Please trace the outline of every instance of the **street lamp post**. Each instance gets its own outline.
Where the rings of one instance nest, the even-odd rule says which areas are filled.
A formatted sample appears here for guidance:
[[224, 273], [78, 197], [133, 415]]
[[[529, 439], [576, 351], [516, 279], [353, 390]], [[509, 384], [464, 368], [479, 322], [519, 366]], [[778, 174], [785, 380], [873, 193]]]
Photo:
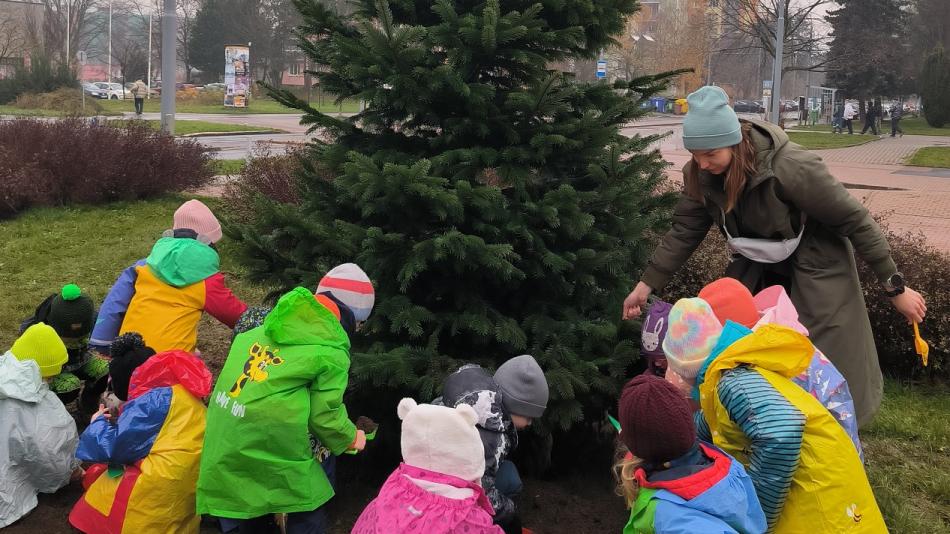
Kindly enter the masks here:
[[152, 24], [153, 10], [151, 7], [150, 10], [148, 20], [148, 47], [147, 70], [147, 90], [146, 99], [150, 99], [151, 87], [151, 79], [152, 71], [151, 73], [152, 55]]
[[66, 0], [66, 32], [65, 55], [65, 62], [68, 68], [70, 60], [70, 0]]
[[107, 80], [111, 85], [112, 77], [112, 25], [113, 5], [112, 0], [110, 0], [109, 5], [108, 35], [108, 71]]
[[161, 53], [162, 88], [161, 97], [161, 121], [162, 131], [170, 135], [174, 135], [176, 83], [176, 45], [177, 23], [176, 0], [164, 0], [161, 27], [162, 34]]
[[778, 0], [776, 3], [777, 18], [774, 50], [775, 54], [773, 65], [772, 99], [771, 106], [773, 122], [780, 125], [781, 119], [781, 99], [782, 77], [785, 22], [785, 0]]

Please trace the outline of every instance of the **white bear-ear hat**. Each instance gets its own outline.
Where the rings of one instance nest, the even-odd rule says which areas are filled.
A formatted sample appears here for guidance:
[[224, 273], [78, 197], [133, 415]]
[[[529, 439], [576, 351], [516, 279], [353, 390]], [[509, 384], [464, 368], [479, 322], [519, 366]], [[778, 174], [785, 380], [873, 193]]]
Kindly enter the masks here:
[[412, 398], [403, 398], [399, 404], [396, 412], [402, 421], [401, 450], [404, 462], [409, 465], [453, 476], [468, 481], [479, 481], [484, 473], [485, 465], [484, 448], [476, 426], [477, 414], [471, 406], [462, 404], [455, 408], [425, 404], [417, 404]]

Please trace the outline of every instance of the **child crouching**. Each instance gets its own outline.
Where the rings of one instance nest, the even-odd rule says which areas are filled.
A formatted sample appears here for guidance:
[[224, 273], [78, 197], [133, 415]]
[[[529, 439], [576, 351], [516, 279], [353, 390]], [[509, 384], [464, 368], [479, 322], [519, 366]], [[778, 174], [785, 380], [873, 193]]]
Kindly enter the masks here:
[[766, 532], [766, 521], [751, 480], [740, 463], [720, 449], [697, 439], [690, 407], [687, 401], [675, 387], [659, 377], [645, 374], [634, 378], [625, 385], [619, 404], [621, 439], [631, 454], [617, 467], [631, 515], [623, 533], [736, 532], [740, 534], [756, 534]]
[[[117, 355], [110, 367], [111, 382], [120, 389], [124, 379], [128, 385], [128, 401], [122, 407], [115, 422], [103, 406], [81, 436], [77, 457], [82, 460], [97, 463], [88, 471], [84, 485], [87, 491], [70, 512], [69, 521], [75, 528], [88, 533], [120, 534], [124, 532], [155, 533], [198, 533], [199, 519], [195, 512], [195, 490], [205, 426], [205, 407], [202, 401], [211, 391], [211, 374], [200, 359], [191, 353], [174, 350], [148, 357], [145, 353], [127, 356], [146, 360], [135, 369], [133, 361], [123, 363], [123, 357]], [[132, 375], [120, 376], [127, 371]]]
[[477, 414], [471, 406], [462, 404], [455, 408], [432, 405], [417, 405], [414, 400], [406, 398], [399, 403], [397, 413], [403, 422], [401, 442], [403, 462], [386, 481], [377, 497], [363, 511], [352, 530], [353, 534], [413, 533], [438, 534], [467, 533], [502, 534], [502, 529], [492, 523], [493, 510], [479, 482], [485, 470], [485, 461], [482, 443], [476, 426]]
[[77, 433], [75, 423], [63, 404], [49, 388], [46, 381], [60, 373], [62, 365], [67, 361], [67, 349], [51, 326], [41, 323], [29, 327], [6, 353], [0, 355], [0, 462], [0, 528], [6, 527], [21, 518], [38, 505], [37, 493], [53, 493], [69, 483], [72, 476], [82, 476], [78, 461], [74, 457], [77, 441]]

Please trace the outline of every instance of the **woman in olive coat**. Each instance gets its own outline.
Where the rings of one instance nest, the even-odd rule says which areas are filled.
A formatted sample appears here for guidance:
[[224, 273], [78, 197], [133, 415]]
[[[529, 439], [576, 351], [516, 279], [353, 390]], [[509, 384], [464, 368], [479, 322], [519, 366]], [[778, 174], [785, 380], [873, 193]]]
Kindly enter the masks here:
[[724, 275], [741, 280], [753, 293], [776, 283], [786, 287], [815, 346], [824, 352], [847, 379], [855, 404], [859, 426], [871, 421], [882, 399], [882, 377], [868, 315], [855, 264], [854, 251], [869, 264], [888, 293], [895, 308], [910, 321], [922, 322], [927, 310], [921, 295], [905, 285], [881, 230], [865, 208], [829, 172], [818, 156], [790, 142], [788, 137], [778, 126], [755, 120], [739, 120], [728, 103], [728, 96], [719, 87], [704, 87], [689, 96], [689, 112], [684, 121], [683, 141], [694, 157], [683, 169], [685, 188], [675, 208], [671, 228], [662, 239], [637, 285], [623, 303], [623, 319], [637, 318], [649, 295], [665, 286], [701, 243], [714, 223], [727, 237], [733, 258]]

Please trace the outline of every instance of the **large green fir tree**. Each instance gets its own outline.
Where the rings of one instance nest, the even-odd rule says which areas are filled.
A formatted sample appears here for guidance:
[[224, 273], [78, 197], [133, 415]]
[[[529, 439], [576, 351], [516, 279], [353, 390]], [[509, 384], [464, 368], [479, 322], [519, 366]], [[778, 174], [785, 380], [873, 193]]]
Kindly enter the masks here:
[[493, 368], [518, 353], [534, 354], [546, 372], [553, 396], [545, 422], [564, 428], [615, 403], [618, 388], [638, 354], [634, 327], [620, 325], [621, 302], [652, 248], [651, 238], [667, 224], [672, 195], [664, 189], [664, 161], [650, 145], [656, 138], [624, 137], [619, 128], [642, 115], [641, 103], [664, 85], [667, 75], [610, 83], [580, 83], [555, 65], [596, 57], [624, 27], [624, 20], [638, 8], [635, 0], [450, 1], [383, 0], [355, 2], [345, 18], [316, 0], [296, 0], [303, 19], [299, 39], [324, 92], [367, 103], [364, 111], [348, 119], [324, 115], [287, 92], [273, 91], [276, 98], [305, 112], [304, 121], [320, 131], [321, 140], [308, 149], [300, 182], [302, 205], [288, 206], [262, 200], [258, 220], [237, 227], [256, 276], [281, 286], [314, 285], [319, 275], [337, 262], [356, 261], [374, 280], [377, 303], [372, 316], [354, 342], [351, 390], [360, 409], [376, 417], [392, 413], [397, 395], [411, 394], [425, 402], [438, 395], [442, 378], [461, 363], [475, 361]]
[[923, 100], [925, 118], [929, 125], [936, 128], [941, 128], [950, 121], [950, 60], [942, 46], [938, 45], [926, 58], [920, 76], [920, 94]]

